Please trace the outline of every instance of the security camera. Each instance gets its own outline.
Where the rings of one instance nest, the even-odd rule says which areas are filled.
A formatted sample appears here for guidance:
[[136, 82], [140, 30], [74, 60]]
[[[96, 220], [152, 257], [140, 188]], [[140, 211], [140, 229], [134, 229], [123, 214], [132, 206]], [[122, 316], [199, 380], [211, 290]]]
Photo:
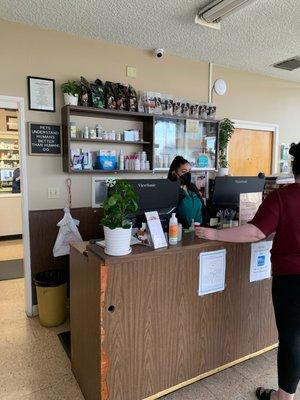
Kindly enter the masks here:
[[155, 57], [158, 58], [162, 58], [164, 54], [164, 49], [155, 49], [154, 52]]

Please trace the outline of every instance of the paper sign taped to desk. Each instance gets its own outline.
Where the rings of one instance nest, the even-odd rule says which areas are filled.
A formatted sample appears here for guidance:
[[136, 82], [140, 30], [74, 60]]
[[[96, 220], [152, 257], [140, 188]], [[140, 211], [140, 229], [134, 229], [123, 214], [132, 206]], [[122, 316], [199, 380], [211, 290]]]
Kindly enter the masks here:
[[272, 247], [272, 241], [265, 241], [257, 243], [251, 243], [251, 254], [250, 277], [250, 282], [261, 281], [259, 280], [269, 279], [271, 276], [271, 268], [270, 251]]
[[226, 261], [226, 250], [222, 248], [222, 250], [207, 252], [200, 253], [199, 260], [199, 280], [198, 295], [201, 296], [225, 290], [225, 283]]

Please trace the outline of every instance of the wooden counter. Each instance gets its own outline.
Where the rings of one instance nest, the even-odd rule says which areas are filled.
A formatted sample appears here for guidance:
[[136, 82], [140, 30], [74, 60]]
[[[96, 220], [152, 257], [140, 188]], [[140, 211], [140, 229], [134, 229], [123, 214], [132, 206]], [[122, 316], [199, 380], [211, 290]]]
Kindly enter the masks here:
[[[198, 239], [189, 234], [184, 236], [180, 245], [156, 251], [143, 246], [134, 246], [132, 254], [122, 257], [111, 257], [106, 255], [101, 247], [94, 245], [87, 246], [87, 253], [82, 246], [74, 246], [71, 251], [70, 281], [71, 295], [72, 369], [86, 399], [91, 400], [133, 400], [154, 399], [276, 346], [277, 336], [271, 300], [271, 280], [249, 283], [250, 265], [250, 244], [228, 244], [217, 242], [208, 242]], [[198, 297], [199, 252], [227, 249], [226, 291]]]

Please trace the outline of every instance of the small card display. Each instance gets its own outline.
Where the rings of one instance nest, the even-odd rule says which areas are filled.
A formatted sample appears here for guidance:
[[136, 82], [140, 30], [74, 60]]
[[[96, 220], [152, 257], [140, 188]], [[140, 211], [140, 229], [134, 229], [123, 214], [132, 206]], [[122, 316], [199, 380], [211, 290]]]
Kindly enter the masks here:
[[168, 246], [165, 235], [163, 231], [160, 219], [157, 211], [152, 211], [154, 212], [146, 212], [145, 214], [147, 222], [153, 245], [155, 249], [166, 247]]

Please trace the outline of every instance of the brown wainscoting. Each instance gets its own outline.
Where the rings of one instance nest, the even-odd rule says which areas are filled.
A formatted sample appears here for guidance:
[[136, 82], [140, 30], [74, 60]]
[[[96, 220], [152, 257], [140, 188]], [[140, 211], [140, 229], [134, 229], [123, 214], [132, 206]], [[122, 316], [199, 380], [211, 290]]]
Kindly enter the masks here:
[[[64, 214], [62, 209], [57, 209], [53, 210], [49, 210], [29, 211], [30, 242], [31, 265], [32, 279], [37, 272], [44, 271], [51, 269], [57, 269], [61, 268], [68, 271], [69, 267], [69, 256], [53, 257], [53, 248], [57, 237], [58, 231], [57, 223], [62, 219]], [[73, 208], [71, 211], [72, 218], [80, 220], [79, 230], [83, 240], [88, 240], [103, 237], [103, 231], [100, 222], [102, 215], [102, 209], [95, 209], [88, 207], [84, 208]], [[37, 304], [36, 291], [33, 282], [33, 304]]]

